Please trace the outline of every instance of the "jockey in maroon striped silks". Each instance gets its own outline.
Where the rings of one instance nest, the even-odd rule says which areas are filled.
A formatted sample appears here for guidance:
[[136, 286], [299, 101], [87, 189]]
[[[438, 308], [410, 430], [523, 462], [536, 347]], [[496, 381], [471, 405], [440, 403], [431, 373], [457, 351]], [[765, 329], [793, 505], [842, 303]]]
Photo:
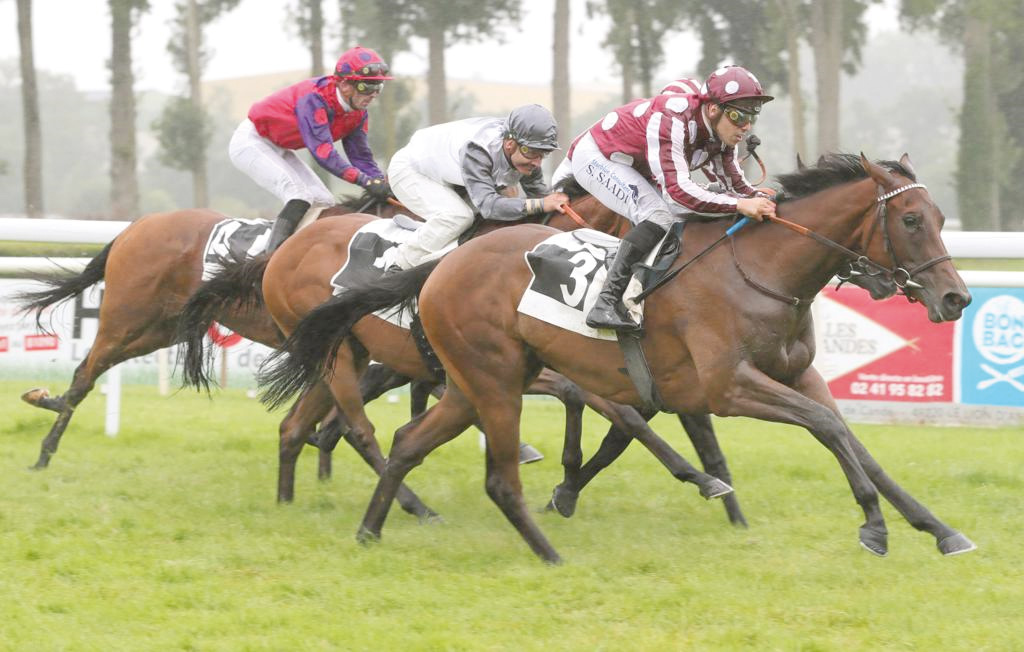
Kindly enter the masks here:
[[[699, 93], [687, 92], [691, 80], [678, 80], [678, 91], [671, 83], [655, 98], [636, 100], [609, 113], [574, 141], [566, 159], [554, 174], [554, 183], [571, 172], [580, 185], [612, 210], [629, 218], [636, 225], [625, 237], [609, 269], [606, 283], [586, 321], [592, 327], [635, 331], [638, 325], [629, 318], [621, 301], [634, 264], [644, 259], [675, 221], [693, 213], [718, 217], [739, 213], [759, 221], [775, 212], [774, 202], [763, 196], [746, 180], [737, 159], [736, 147], [749, 133], [763, 105], [774, 98], [765, 94], [757, 78], [740, 66], [726, 66], [710, 74]], [[694, 181], [690, 173], [699, 169], [722, 189], [716, 191]]]

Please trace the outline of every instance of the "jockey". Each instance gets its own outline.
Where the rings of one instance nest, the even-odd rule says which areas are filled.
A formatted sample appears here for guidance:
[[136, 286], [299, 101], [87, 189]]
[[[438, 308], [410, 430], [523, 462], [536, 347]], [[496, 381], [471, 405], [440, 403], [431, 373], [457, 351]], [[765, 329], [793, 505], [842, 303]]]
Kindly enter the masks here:
[[[385, 80], [390, 80], [388, 65], [372, 49], [356, 46], [340, 56], [333, 75], [304, 80], [274, 93], [253, 105], [246, 118], [234, 132], [228, 149], [232, 162], [258, 184], [278, 197], [285, 205], [276, 219], [267, 247], [268, 252], [275, 250], [293, 231], [311, 205], [330, 206], [336, 203], [334, 195], [293, 150], [307, 149], [320, 166], [339, 178], [362, 187], [378, 200], [388, 198], [390, 191], [368, 145], [368, 107], [381, 91]], [[334, 147], [336, 140], [341, 140], [344, 152]]]
[[[431, 126], [415, 132], [406, 146], [394, 154], [388, 168], [388, 177], [397, 199], [427, 222], [408, 241], [398, 246], [388, 270], [406, 269], [434, 259], [472, 225], [476, 211], [486, 220], [512, 221], [555, 210], [569, 199], [564, 193], [550, 193], [543, 179], [541, 164], [546, 155], [558, 148], [556, 123], [549, 110], [533, 103], [516, 108], [505, 118], [472, 118]], [[520, 183], [527, 197], [518, 197]], [[462, 198], [456, 190], [463, 190], [468, 200]]]
[[[745, 178], [736, 157], [736, 146], [747, 136], [764, 103], [774, 99], [764, 93], [758, 80], [742, 66], [727, 66], [714, 71], [706, 80], [699, 94], [661, 94], [653, 98], [636, 100], [610, 113], [575, 140], [568, 153], [568, 166], [578, 183], [607, 207], [629, 218], [636, 226], [625, 236], [609, 269], [606, 283], [586, 320], [590, 327], [630, 331], [639, 328], [628, 316], [621, 300], [635, 264], [645, 258], [674, 222], [692, 213], [710, 216], [724, 216], [739, 213], [759, 221], [775, 212], [774, 201], [760, 196]], [[719, 182], [726, 192], [713, 192], [691, 179], [691, 171], [701, 169], [710, 180]]]
[[659, 91], [659, 95], [676, 94], [688, 95], [690, 94], [699, 95], [701, 91], [701, 82], [690, 78], [682, 78], [677, 80], [670, 82]]

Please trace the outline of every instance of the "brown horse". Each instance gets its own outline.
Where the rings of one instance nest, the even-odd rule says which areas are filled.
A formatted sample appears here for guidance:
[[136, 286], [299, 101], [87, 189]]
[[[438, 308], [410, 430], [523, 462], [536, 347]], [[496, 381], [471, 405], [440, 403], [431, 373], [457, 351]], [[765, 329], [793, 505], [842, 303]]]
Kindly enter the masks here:
[[[345, 263], [349, 242], [359, 228], [373, 218], [353, 214], [324, 220], [288, 240], [269, 261], [260, 258], [241, 265], [230, 265], [193, 295], [182, 314], [183, 370], [187, 382], [201, 387], [208, 382], [210, 361], [203, 337], [213, 316], [224, 311], [227, 304], [262, 309], [264, 301], [284, 332], [308, 311], [331, 295], [330, 278]], [[647, 427], [646, 421], [630, 408], [613, 404], [583, 391], [550, 371], [532, 388], [532, 392], [555, 395], [567, 404], [567, 445], [562, 455], [567, 478], [555, 491], [550, 506], [566, 517], [572, 514], [578, 493], [596, 473], [617, 457], [634, 437], [643, 444], [679, 479], [696, 483], [705, 497], [725, 496], [725, 507], [731, 522], [741, 526], [747, 524], [728, 484], [729, 472], [709, 420], [704, 415], [680, 419], [705, 465], [716, 477], [696, 470]], [[340, 406], [348, 435], [369, 441], [374, 439], [374, 427], [363, 410], [365, 395], [358, 382], [372, 357], [406, 378], [425, 380], [434, 378], [408, 331], [373, 317], [374, 325], [347, 346], [342, 370], [330, 379], [331, 392]], [[581, 405], [588, 404], [611, 420], [614, 427], [597, 456], [582, 468], [579, 441]], [[591, 223], [613, 233], [621, 229], [621, 219], [590, 196], [577, 196], [571, 203]], [[301, 451], [303, 441], [286, 440], [282, 435], [280, 454], [282, 469], [295, 467], [293, 460]], [[576, 215], [551, 215], [550, 225], [565, 230], [579, 227]], [[255, 291], [254, 280], [263, 279], [262, 293]], [[483, 229], [500, 228], [500, 223], [484, 222]]]
[[[44, 309], [73, 298], [100, 281], [106, 282], [100, 309], [98, 330], [92, 347], [75, 371], [70, 388], [61, 396], [51, 396], [45, 389], [28, 390], [22, 397], [27, 403], [59, 413], [56, 421], [42, 442], [39, 457], [33, 469], [45, 469], [56, 450], [77, 406], [89, 394], [100, 375], [116, 364], [175, 344], [179, 317], [186, 301], [201, 284], [203, 251], [213, 226], [228, 217], [210, 210], [192, 209], [146, 215], [134, 222], [92, 259], [81, 273], [72, 277], [39, 279], [49, 286], [42, 291], [23, 293], [20, 298], [24, 312], [36, 311], [37, 323]], [[229, 307], [216, 315], [216, 320], [249, 339], [271, 347], [281, 343], [282, 336], [267, 312], [240, 310]], [[308, 424], [315, 424], [323, 415], [323, 406], [312, 403], [304, 394], [281, 423], [282, 432], [300, 431], [303, 438], [308, 434]], [[365, 197], [325, 210], [322, 217], [369, 208], [372, 202]], [[411, 494], [402, 493], [403, 505], [422, 518], [434, 514]], [[319, 468], [321, 478], [330, 475], [330, 453], [321, 452]], [[290, 500], [293, 489], [289, 486], [279, 489], [279, 500]], [[364, 459], [372, 459], [375, 452], [359, 450]], [[390, 217], [395, 208], [385, 205], [380, 208]]]
[[[845, 424], [822, 376], [813, 368], [814, 342], [810, 302], [840, 267], [857, 256], [896, 281], [910, 300], [923, 303], [932, 322], [958, 319], [971, 298], [947, 254], [939, 234], [945, 218], [915, 175], [907, 155], [898, 162], [873, 163], [861, 156], [831, 155], [814, 167], [779, 178], [789, 200], [778, 203], [779, 222], [750, 226], [647, 297], [643, 346], [656, 385], [669, 411], [749, 417], [803, 426], [836, 457], [866, 518], [858, 533], [863, 546], [879, 556], [887, 553], [887, 530], [877, 497], [880, 491], [914, 527], [933, 535], [942, 554], [955, 554], [975, 549], [969, 539], [933, 516], [884, 472]], [[523, 256], [553, 232], [540, 226], [521, 226], [468, 243], [442, 260], [394, 276], [384, 288], [353, 288], [313, 311], [290, 335], [276, 380], [282, 383], [302, 378], [315, 382], [330, 360], [324, 355], [348, 336], [366, 331], [365, 309], [376, 310], [419, 294], [420, 317], [427, 335], [448, 374], [449, 387], [442, 399], [423, 415], [400, 429], [357, 536], [361, 541], [378, 539], [399, 481], [433, 449], [456, 436], [478, 417], [488, 440], [486, 492], [536, 553], [547, 562], [559, 562], [558, 554], [533, 521], [524, 502], [516, 463], [522, 390], [545, 363], [587, 389], [617, 402], [637, 404], [641, 398], [623, 370], [624, 359], [615, 343], [587, 338], [516, 312], [519, 300], [532, 277]], [[677, 267], [724, 233], [721, 222], [691, 223]]]

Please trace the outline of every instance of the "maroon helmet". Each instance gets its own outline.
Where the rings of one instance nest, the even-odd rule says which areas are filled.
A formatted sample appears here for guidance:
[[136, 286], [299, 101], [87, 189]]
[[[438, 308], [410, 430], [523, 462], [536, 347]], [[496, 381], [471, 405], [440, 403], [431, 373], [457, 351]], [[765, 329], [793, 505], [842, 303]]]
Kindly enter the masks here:
[[773, 100], [774, 98], [765, 94], [760, 83], [754, 75], [744, 68], [739, 66], [726, 66], [718, 69], [709, 75], [702, 88], [701, 93], [703, 98], [721, 105], [732, 103], [741, 100], [754, 100], [763, 103]]

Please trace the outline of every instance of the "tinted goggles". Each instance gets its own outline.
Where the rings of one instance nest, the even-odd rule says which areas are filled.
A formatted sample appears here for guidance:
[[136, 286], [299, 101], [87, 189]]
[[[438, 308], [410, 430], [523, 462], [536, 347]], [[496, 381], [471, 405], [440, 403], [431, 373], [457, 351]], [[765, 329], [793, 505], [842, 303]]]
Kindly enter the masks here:
[[548, 155], [550, 152], [546, 150], [537, 149], [523, 144], [518, 144], [518, 150], [523, 157], [529, 160], [536, 160], [541, 159]]
[[728, 105], [722, 105], [723, 112], [727, 119], [737, 127], [743, 127], [749, 124], [752, 125], [756, 123], [758, 117], [757, 113], [744, 111], [736, 107]]
[[380, 93], [384, 85], [384, 81], [355, 81], [351, 82], [357, 93], [363, 95], [368, 95]]
[[361, 76], [368, 77], [386, 77], [389, 73], [389, 67], [386, 63], [380, 62], [374, 62], [360, 67], [355, 73]]

